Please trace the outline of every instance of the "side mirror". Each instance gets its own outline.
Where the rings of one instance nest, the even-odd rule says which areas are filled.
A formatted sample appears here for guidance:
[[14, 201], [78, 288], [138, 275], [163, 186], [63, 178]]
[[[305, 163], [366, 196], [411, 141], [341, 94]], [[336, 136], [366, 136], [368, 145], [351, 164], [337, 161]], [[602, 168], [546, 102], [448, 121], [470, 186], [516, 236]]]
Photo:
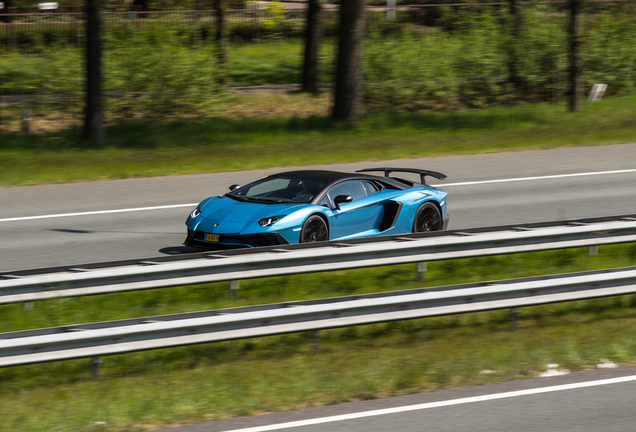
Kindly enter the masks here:
[[231, 191], [233, 191], [241, 187], [239, 186], [241, 185], [235, 184], [234, 184], [229, 187], [230, 192]]
[[348, 195], [339, 195], [335, 197], [334, 202], [336, 209], [340, 210], [340, 204], [349, 203], [353, 201], [352, 196]]

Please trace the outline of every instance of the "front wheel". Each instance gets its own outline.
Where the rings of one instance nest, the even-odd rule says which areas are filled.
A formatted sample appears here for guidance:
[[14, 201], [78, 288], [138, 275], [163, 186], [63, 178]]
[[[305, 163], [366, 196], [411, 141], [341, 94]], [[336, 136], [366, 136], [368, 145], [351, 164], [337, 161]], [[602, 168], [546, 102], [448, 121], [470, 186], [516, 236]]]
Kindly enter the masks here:
[[416, 214], [413, 227], [413, 232], [415, 233], [422, 232], [437, 231], [442, 229], [442, 218], [439, 210], [433, 203], [428, 202], [420, 206]]
[[315, 215], [308, 218], [303, 225], [300, 237], [300, 242], [302, 243], [311, 242], [328, 241], [329, 237], [328, 229], [326, 224], [322, 217]]

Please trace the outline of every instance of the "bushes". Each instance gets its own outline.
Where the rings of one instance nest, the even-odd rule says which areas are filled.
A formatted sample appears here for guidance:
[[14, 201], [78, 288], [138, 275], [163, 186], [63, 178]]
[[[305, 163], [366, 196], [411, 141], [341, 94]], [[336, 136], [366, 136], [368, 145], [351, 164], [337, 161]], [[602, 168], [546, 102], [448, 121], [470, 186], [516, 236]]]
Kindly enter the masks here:
[[145, 29], [129, 33], [124, 43], [112, 36], [107, 39], [104, 59], [105, 69], [104, 91], [113, 93], [115, 97], [108, 98], [107, 109], [113, 114], [124, 117], [132, 117], [133, 113], [156, 116], [185, 111], [197, 114], [220, 108], [223, 98], [218, 82], [215, 51], [214, 44], [200, 42], [193, 45], [189, 35], [179, 34], [178, 28], [167, 32], [159, 29]]
[[[470, 19], [465, 15], [454, 15], [450, 31], [446, 25], [435, 28], [420, 37], [397, 36], [389, 39], [374, 33], [366, 45], [365, 72], [367, 104], [373, 108], [390, 108], [409, 111], [436, 108], [473, 107], [518, 101], [548, 101], [562, 98], [566, 87], [568, 42], [566, 32], [567, 15], [552, 6], [525, 7], [520, 39], [512, 39], [510, 19], [505, 9], [481, 10]], [[608, 83], [608, 94], [624, 95], [633, 93], [636, 88], [636, 31], [630, 14], [604, 10], [585, 16], [583, 53], [585, 87], [589, 88], [595, 83]], [[513, 48], [517, 50], [517, 70], [520, 77], [520, 87], [515, 90], [509, 77], [509, 64]]]

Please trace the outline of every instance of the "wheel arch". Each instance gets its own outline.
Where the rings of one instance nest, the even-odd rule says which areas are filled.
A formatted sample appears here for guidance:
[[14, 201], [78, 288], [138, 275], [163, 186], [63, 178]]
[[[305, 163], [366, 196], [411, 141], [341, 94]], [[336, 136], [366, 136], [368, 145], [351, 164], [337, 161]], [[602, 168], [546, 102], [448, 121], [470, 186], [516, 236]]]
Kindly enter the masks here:
[[315, 215], [321, 217], [325, 223], [328, 229], [329, 234], [331, 231], [330, 222], [328, 217], [324, 214], [320, 212], [312, 212], [314, 213], [310, 213], [305, 219], [305, 221], [309, 219], [311, 217]]
[[443, 222], [444, 216], [440, 203], [436, 200], [432, 198], [427, 200], [426, 200], [419, 204], [415, 211], [413, 215], [413, 218], [411, 222], [411, 228], [412, 232], [414, 231], [415, 227], [416, 219], [421, 208], [423, 206], [428, 203], [430, 203], [434, 205], [437, 209], [440, 215], [440, 217]]
[[[301, 228], [303, 228], [304, 228], [305, 224], [311, 217], [316, 216], [320, 217], [323, 221], [325, 225], [327, 228], [328, 240], [332, 239], [331, 238], [331, 229], [330, 222], [327, 216], [324, 214], [318, 211], [314, 211], [314, 212], [309, 213], [305, 218], [301, 226]], [[301, 229], [299, 236], [299, 240], [298, 240], [300, 243], [302, 236], [302, 229]]]

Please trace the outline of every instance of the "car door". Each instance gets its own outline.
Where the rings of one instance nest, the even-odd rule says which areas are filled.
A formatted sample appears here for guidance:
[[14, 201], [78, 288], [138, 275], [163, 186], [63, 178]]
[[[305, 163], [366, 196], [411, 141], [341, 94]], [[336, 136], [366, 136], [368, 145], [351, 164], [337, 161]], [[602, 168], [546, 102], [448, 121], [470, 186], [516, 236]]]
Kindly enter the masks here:
[[[367, 181], [355, 180], [353, 181], [347, 181], [334, 186], [327, 194], [325, 202], [332, 207], [333, 216], [331, 218], [330, 228], [331, 232], [330, 238], [335, 239], [360, 235], [369, 235], [368, 231], [377, 229], [383, 214], [383, 207], [372, 195], [379, 190], [373, 183]], [[348, 195], [352, 197], [352, 202], [340, 204], [340, 209], [335, 208], [334, 202], [335, 198], [340, 195]]]

